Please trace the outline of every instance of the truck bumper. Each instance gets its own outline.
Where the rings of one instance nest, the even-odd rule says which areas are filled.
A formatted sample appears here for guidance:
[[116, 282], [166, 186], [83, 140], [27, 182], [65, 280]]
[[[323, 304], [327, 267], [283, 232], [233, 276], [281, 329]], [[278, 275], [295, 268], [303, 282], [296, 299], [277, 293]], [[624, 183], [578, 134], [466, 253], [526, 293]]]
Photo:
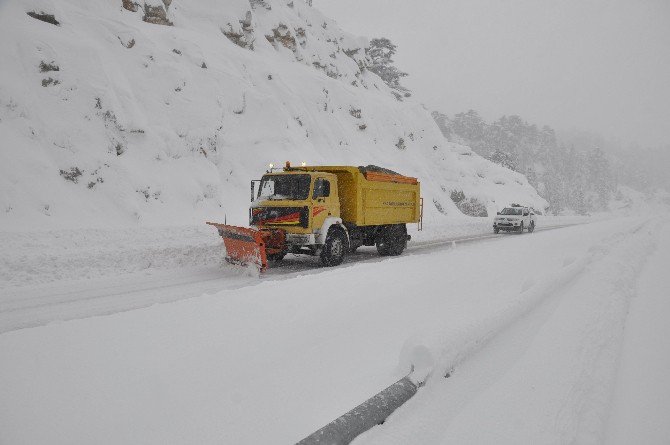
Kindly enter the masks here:
[[315, 235], [313, 234], [298, 234], [286, 233], [286, 241], [287, 245], [292, 246], [308, 246], [316, 244]]

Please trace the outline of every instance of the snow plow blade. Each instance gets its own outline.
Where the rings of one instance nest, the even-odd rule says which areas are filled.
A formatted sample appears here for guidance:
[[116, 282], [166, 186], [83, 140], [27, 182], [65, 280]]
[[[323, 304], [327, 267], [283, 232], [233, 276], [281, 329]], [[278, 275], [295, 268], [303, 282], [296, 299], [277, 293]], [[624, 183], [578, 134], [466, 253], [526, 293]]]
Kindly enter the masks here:
[[260, 231], [248, 228], [210, 222], [205, 223], [211, 225], [217, 228], [219, 234], [223, 239], [226, 251], [226, 261], [235, 264], [244, 265], [248, 265], [252, 264], [257, 266], [262, 273], [267, 267], [267, 257], [265, 245]]

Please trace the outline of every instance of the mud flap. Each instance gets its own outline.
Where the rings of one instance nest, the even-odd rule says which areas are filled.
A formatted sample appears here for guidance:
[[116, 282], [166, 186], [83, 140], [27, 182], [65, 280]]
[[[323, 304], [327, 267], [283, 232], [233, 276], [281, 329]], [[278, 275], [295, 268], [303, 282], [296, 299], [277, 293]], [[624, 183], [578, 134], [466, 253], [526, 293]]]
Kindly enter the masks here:
[[247, 265], [253, 264], [258, 267], [261, 272], [267, 268], [267, 255], [265, 245], [260, 231], [254, 229], [209, 222], [205, 223], [211, 225], [217, 228], [219, 234], [223, 239], [226, 250], [226, 261], [234, 264]]

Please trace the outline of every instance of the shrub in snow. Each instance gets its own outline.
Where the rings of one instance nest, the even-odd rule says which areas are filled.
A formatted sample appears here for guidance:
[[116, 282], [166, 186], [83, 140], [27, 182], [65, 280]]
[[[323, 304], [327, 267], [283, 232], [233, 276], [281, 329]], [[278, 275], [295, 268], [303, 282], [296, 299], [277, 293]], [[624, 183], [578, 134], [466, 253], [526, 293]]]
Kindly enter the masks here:
[[153, 194], [150, 190], [151, 187], [146, 187], [148, 188], [140, 189], [136, 190], [136, 192], [144, 196], [145, 200], [145, 201], [149, 202], [149, 199], [152, 198], [155, 200], [160, 200], [161, 191], [153, 192]]
[[132, 12], [136, 12], [138, 9], [139, 5], [131, 0], [122, 0], [122, 4], [123, 8], [127, 10]]
[[337, 68], [332, 65], [333, 64], [327, 65], [325, 65], [318, 61], [313, 61], [312, 64], [315, 68], [322, 70], [326, 73], [326, 75], [334, 79], [338, 79], [340, 76], [338, 72], [337, 73]]
[[124, 47], [129, 49], [135, 46], [135, 41], [132, 37], [126, 44], [121, 38], [122, 37], [118, 37], [119, 40]]
[[148, 23], [156, 24], [160, 25], [173, 26], [173, 24], [167, 17], [167, 8], [171, 2], [170, 0], [164, 0], [164, 5], [152, 1], [153, 5], [146, 2], [145, 1], [144, 10], [145, 13], [142, 20]]
[[467, 199], [463, 191], [461, 190], [452, 190], [450, 193], [450, 197], [452, 201], [456, 204], [457, 208], [464, 214], [470, 216], [480, 217], [484, 217], [488, 216], [487, 210], [483, 203], [476, 199], [472, 198]]
[[296, 36], [303, 39], [306, 39], [306, 32], [304, 28], [300, 27], [299, 27], [295, 29]]
[[43, 79], [41, 83], [43, 87], [48, 87], [46, 86], [55, 85], [53, 86], [60, 84], [60, 81], [56, 79], [50, 77], [46, 79]]
[[518, 167], [511, 154], [500, 150], [496, 150], [490, 157], [491, 161], [510, 169], [516, 171]]
[[70, 181], [74, 183], [77, 183], [80, 176], [82, 176], [83, 172], [77, 167], [72, 167], [68, 170], [60, 170], [60, 174], [65, 180]]
[[470, 198], [462, 201], [457, 204], [458, 209], [464, 214], [469, 216], [478, 217], [487, 217], [488, 215], [486, 208], [483, 203], [474, 198]]
[[465, 195], [463, 191], [459, 190], [452, 190], [450, 193], [450, 197], [452, 201], [456, 204], [457, 204], [465, 200]]
[[91, 189], [99, 183], [103, 183], [104, 182], [103, 178], [98, 177], [95, 181], [90, 181], [87, 186], [89, 190], [90, 189]]
[[446, 214], [446, 212], [441, 204], [438, 200], [434, 199], [433, 198], [433, 202], [435, 206], [439, 213]]
[[264, 0], [249, 0], [250, 6], [254, 9], [258, 9], [256, 8], [261, 7], [267, 10], [271, 10], [272, 9], [270, 5]]
[[297, 45], [295, 39], [286, 25], [280, 23], [276, 28], [272, 29], [274, 35], [270, 36], [266, 35], [266, 39], [273, 44], [277, 42], [281, 43], [283, 46], [292, 51], [296, 51]]
[[399, 138], [397, 143], [395, 145], [398, 149], [403, 150], [407, 149], [406, 148], [405, 142], [403, 138]]
[[40, 72], [41, 72], [59, 71], [59, 66], [55, 64], [55, 62], [46, 63], [43, 61], [41, 61], [39, 66]]
[[239, 29], [233, 28], [233, 24], [228, 23], [226, 28], [221, 28], [221, 32], [232, 42], [238, 46], [247, 49], [254, 50], [254, 44], [255, 38], [253, 34], [253, 29], [251, 25], [252, 20], [251, 11], [247, 11], [244, 20], [240, 20], [239, 23], [242, 27]]

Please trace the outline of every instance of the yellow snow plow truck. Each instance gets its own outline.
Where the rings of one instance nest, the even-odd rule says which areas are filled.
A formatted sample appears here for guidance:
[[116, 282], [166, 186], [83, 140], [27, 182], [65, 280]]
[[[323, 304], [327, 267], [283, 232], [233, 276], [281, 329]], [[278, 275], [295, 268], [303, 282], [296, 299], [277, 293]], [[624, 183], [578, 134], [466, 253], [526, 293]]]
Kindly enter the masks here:
[[327, 267], [341, 264], [345, 255], [361, 246], [376, 245], [379, 255], [401, 255], [410, 237], [407, 233], [406, 223], [422, 223], [422, 202], [420, 196], [420, 184], [417, 179], [375, 166], [358, 167], [348, 166], [310, 166], [292, 167], [288, 161], [281, 172], [271, 168], [262, 178], [251, 182], [250, 228], [211, 222], [206, 223], [217, 228], [224, 241], [227, 261], [240, 264], [254, 264], [264, 271], [269, 261], [281, 261], [287, 253], [320, 256], [321, 263]]

